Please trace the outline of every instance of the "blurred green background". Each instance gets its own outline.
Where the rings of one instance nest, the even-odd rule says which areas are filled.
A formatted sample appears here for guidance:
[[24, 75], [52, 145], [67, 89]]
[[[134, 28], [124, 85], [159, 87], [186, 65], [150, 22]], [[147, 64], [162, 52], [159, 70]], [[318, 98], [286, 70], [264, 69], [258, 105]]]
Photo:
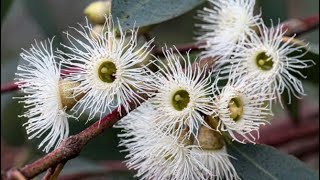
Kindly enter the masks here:
[[[61, 32], [72, 26], [76, 26], [77, 22], [84, 23], [83, 9], [92, 1], [76, 0], [71, 0], [67, 1], [61, 0], [14, 0], [5, 18], [1, 23], [1, 83], [12, 82], [16, 68], [20, 60], [19, 54], [22, 48], [29, 48], [34, 39], [43, 40], [56, 36], [56, 42], [60, 41], [66, 42]], [[11, 164], [19, 166], [40, 156], [43, 153], [37, 149], [37, 140], [28, 140], [22, 125], [26, 120], [16, 116], [23, 113], [22, 105], [17, 103], [17, 100], [12, 100], [12, 96], [20, 96], [19, 92], [12, 92], [1, 95], [1, 157], [9, 155], [9, 159], [1, 160], [1, 169], [9, 168]], [[116, 129], [108, 129], [105, 133], [88, 144], [81, 154], [76, 160], [68, 162], [62, 174], [85, 171], [104, 173], [104, 168], [96, 164], [110, 160], [122, 160], [125, 155], [119, 152], [117, 134], [120, 131]], [[167, 45], [194, 42], [194, 33], [196, 30], [193, 23], [200, 23], [195, 18], [197, 10], [201, 9], [204, 5], [187, 13], [182, 16], [163, 23], [157, 26], [151, 31], [151, 35], [156, 37], [156, 44], [160, 46], [167, 44]], [[289, 18], [304, 17], [319, 13], [319, 0], [259, 0], [258, 3], [261, 7], [261, 9], [265, 22], [269, 22], [270, 17], [274, 22], [283, 21]], [[306, 98], [310, 107], [319, 108], [319, 85], [305, 84], [307, 96]], [[298, 38], [303, 39], [318, 48], [319, 29], [318, 29]], [[76, 121], [70, 120], [71, 135], [77, 133], [92, 123], [85, 124], [85, 120]], [[314, 161], [320, 158], [318, 153], [313, 158], [306, 162], [313, 168], [318, 169], [319, 164]], [[120, 174], [115, 174], [109, 179], [127, 179], [133, 175], [120, 172]], [[286, 115], [283, 110], [276, 110], [276, 118]]]

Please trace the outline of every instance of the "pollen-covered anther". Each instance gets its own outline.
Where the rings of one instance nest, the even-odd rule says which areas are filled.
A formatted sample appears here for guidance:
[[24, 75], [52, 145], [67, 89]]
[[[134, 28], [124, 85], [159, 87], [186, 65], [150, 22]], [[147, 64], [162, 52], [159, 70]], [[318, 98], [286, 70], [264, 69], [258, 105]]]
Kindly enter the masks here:
[[217, 150], [222, 149], [224, 145], [224, 141], [222, 135], [218, 132], [207, 127], [203, 125], [202, 125], [199, 130], [198, 138], [198, 142], [201, 149], [206, 150]]
[[80, 83], [79, 82], [75, 82], [67, 80], [60, 80], [59, 83], [59, 90], [61, 101], [61, 103], [62, 107], [67, 109], [68, 110], [72, 108], [77, 102], [80, 99], [84, 96], [84, 93], [81, 93], [77, 95], [74, 95], [74, 88], [80, 85]]

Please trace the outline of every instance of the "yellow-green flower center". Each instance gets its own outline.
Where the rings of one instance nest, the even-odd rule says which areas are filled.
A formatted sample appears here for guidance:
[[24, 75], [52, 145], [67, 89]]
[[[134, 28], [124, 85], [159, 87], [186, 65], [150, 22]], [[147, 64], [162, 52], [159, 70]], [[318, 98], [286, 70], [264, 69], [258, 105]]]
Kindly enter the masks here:
[[188, 106], [188, 104], [190, 101], [189, 93], [185, 90], [179, 90], [175, 92], [172, 98], [172, 104], [175, 109], [179, 111], [181, 111]]
[[106, 61], [102, 63], [99, 67], [98, 71], [99, 77], [103, 82], [110, 83], [114, 82], [114, 81], [116, 78], [116, 73], [117, 69], [115, 64], [113, 62], [109, 61]]
[[259, 68], [264, 71], [268, 71], [272, 69], [274, 63], [272, 58], [269, 56], [264, 52], [260, 52], [256, 57], [256, 63]]
[[241, 97], [235, 97], [231, 99], [229, 103], [229, 106], [228, 106], [230, 114], [230, 118], [234, 120], [236, 122], [240, 120], [242, 118], [243, 114], [243, 103], [241, 99], [239, 98]]

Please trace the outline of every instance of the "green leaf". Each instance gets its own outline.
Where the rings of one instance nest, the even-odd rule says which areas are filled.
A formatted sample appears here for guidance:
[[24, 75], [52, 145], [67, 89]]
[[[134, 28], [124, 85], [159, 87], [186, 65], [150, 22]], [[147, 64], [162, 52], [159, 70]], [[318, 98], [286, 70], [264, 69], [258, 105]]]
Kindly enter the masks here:
[[137, 26], [141, 27], [149, 25], [157, 24], [164, 21], [175, 18], [199, 5], [205, 1], [203, 0], [174, 0], [176, 1], [168, 0], [112, 0], [112, 12], [114, 20], [118, 18], [123, 29], [126, 30], [133, 27], [133, 26]]
[[7, 13], [13, 1], [11, 0], [1, 0], [1, 27], [2, 25], [2, 24]]
[[302, 73], [307, 76], [306, 80], [313, 83], [319, 84], [319, 75], [318, 77], [319, 69], [319, 45], [309, 45], [309, 47], [308, 51], [305, 49], [301, 50], [304, 52], [306, 52], [306, 54], [300, 59], [310, 59], [314, 61], [316, 63], [312, 67], [306, 68], [302, 70]]
[[12, 97], [18, 97], [22, 96], [16, 92], [13, 93], [9, 93], [4, 95], [1, 95], [1, 127], [1, 138], [3, 138], [7, 143], [11, 145], [20, 146], [24, 144], [26, 140], [26, 135], [25, 130], [22, 124], [26, 122], [26, 118], [19, 118], [18, 115], [21, 115], [24, 111], [23, 105], [22, 103], [18, 103], [18, 99], [12, 99]]
[[288, 7], [288, 2], [285, 0], [258, 0], [256, 4], [256, 10], [258, 14], [260, 10], [260, 7], [262, 12], [262, 17], [266, 25], [269, 26], [271, 25], [271, 20], [274, 22], [278, 22], [279, 18], [282, 21], [288, 19], [288, 10], [287, 5]]
[[289, 95], [287, 90], [285, 90], [282, 95], [282, 101], [284, 105], [288, 111], [291, 118], [293, 122], [298, 123], [299, 121], [299, 117], [300, 99], [297, 98], [291, 94], [291, 100], [290, 104], [288, 101], [289, 99]]
[[285, 154], [271, 147], [264, 145], [243, 144], [237, 143], [233, 143], [227, 147], [229, 154], [236, 159], [230, 159], [236, 170], [241, 179], [250, 180], [280, 180], [285, 179], [296, 180], [305, 179], [303, 180], [319, 179], [319, 175], [293, 156]]
[[306, 76], [307, 76], [306, 80], [311, 82], [319, 84], [319, 75], [318, 77], [319, 69], [319, 45], [309, 45], [308, 48], [309, 49], [303, 48], [288, 55], [290, 57], [294, 56], [298, 56], [302, 54], [304, 54], [305, 55], [298, 59], [305, 60], [313, 60], [315, 64], [315, 65], [312, 66], [308, 68], [301, 69], [301, 73]]
[[[291, 54], [288, 56], [296, 56], [305, 53], [303, 57], [299, 58], [302, 60], [312, 60], [316, 63], [312, 67], [301, 69], [301, 73], [307, 77], [306, 81], [313, 83], [319, 84], [319, 76], [317, 75], [319, 72], [319, 51], [318, 46], [314, 45], [310, 45], [308, 49], [302, 49]], [[292, 120], [296, 123], [299, 121], [299, 104], [300, 100], [295, 97], [296, 96], [291, 95], [291, 103], [289, 104], [287, 103], [289, 98], [289, 95], [287, 91], [283, 91], [285, 92], [282, 95], [283, 103], [287, 109]]]
[[51, 37], [55, 36], [55, 40], [54, 43], [62, 42], [61, 41], [62, 38], [61, 38], [56, 24], [55, 23], [51, 13], [50, 12], [50, 8], [46, 1], [40, 0], [30, 0], [26, 1], [23, 1], [25, 6], [28, 11], [28, 12], [38, 24], [42, 30], [45, 35], [50, 38], [53, 38]]

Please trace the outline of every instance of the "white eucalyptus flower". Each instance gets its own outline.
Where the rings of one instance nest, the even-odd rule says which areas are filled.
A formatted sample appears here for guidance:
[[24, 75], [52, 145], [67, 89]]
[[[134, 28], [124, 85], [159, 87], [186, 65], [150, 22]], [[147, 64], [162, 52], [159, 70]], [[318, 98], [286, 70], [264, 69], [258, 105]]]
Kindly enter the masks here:
[[40, 44], [36, 42], [32, 46], [29, 51], [23, 50], [24, 52], [20, 56], [27, 62], [17, 67], [18, 71], [16, 74], [16, 83], [19, 87], [26, 95], [22, 97], [16, 97], [22, 100], [18, 102], [22, 102], [26, 105], [24, 107], [28, 109], [22, 116], [30, 119], [23, 125], [26, 125], [27, 134], [29, 134], [29, 139], [45, 137], [39, 145], [39, 148], [44, 147], [44, 151], [47, 152], [53, 147], [59, 145], [63, 139], [67, 137], [69, 133], [68, 117], [69, 115], [64, 111], [68, 108], [62, 103], [60, 80], [60, 66], [55, 61], [56, 57], [53, 53], [52, 46], [52, 39], [47, 42], [41, 42]]
[[[268, 116], [272, 115], [269, 107], [265, 103], [269, 101], [271, 95], [265, 90], [263, 82], [257, 81], [252, 77], [248, 76], [235, 78], [235, 74], [232, 74], [226, 86], [221, 90], [215, 85], [213, 87], [215, 95], [214, 99], [217, 111], [217, 118], [219, 119], [219, 123], [217, 129], [221, 131], [227, 131], [231, 136], [235, 140], [241, 143], [251, 142], [252, 144], [259, 136], [259, 127], [268, 123], [267, 118]], [[253, 132], [256, 131], [258, 136], [256, 138]]]
[[72, 110], [81, 115], [86, 109], [90, 110], [88, 121], [98, 115], [102, 116], [108, 109], [110, 111], [114, 108], [120, 108], [122, 104], [126, 111], [130, 111], [129, 102], [136, 103], [143, 98], [139, 95], [138, 91], [142, 92], [139, 84], [142, 80], [143, 76], [143, 69], [136, 65], [143, 61], [148, 55], [151, 49], [149, 48], [153, 40], [143, 44], [139, 49], [137, 46], [137, 30], [132, 29], [130, 34], [131, 38], [128, 43], [126, 40], [127, 34], [123, 32], [119, 23], [117, 27], [120, 34], [119, 38], [117, 37], [113, 21], [111, 16], [108, 16], [103, 30], [98, 33], [93, 30], [92, 26], [88, 24], [85, 26], [80, 25], [80, 30], [73, 28], [83, 39], [78, 39], [68, 33], [66, 33], [71, 45], [71, 46], [63, 45], [73, 53], [59, 52], [69, 58], [63, 63], [70, 69], [74, 69], [67, 75], [67, 79], [82, 83], [74, 89], [76, 93], [86, 93], [83, 97]]
[[201, 166], [196, 164], [201, 164], [190, 157], [190, 151], [192, 147], [196, 147], [192, 143], [192, 139], [180, 138], [180, 141], [177, 141], [177, 138], [159, 129], [153, 118], [158, 113], [150, 103], [148, 102], [142, 105], [137, 109], [119, 121], [116, 127], [123, 128], [122, 133], [118, 136], [121, 138], [120, 145], [126, 147], [126, 150], [129, 154], [125, 157], [129, 159], [126, 162], [129, 169], [133, 169], [137, 171], [136, 176], [142, 179], [164, 180], [199, 179], [203, 179], [200, 170]]
[[311, 60], [299, 60], [304, 54], [297, 55], [293, 56], [294, 55], [288, 56], [294, 52], [301, 50], [305, 46], [299, 46], [291, 40], [295, 37], [291, 37], [288, 41], [284, 42], [282, 40], [285, 33], [282, 29], [282, 26], [267, 28], [264, 24], [260, 29], [260, 37], [256, 34], [251, 34], [249, 38], [243, 43], [238, 45], [237, 52], [233, 52], [234, 59], [231, 60], [231, 63], [236, 63], [237, 72], [246, 73], [257, 78], [258, 80], [269, 84], [268, 88], [272, 95], [277, 97], [281, 104], [281, 94], [287, 89], [289, 96], [289, 104], [291, 101], [291, 94], [298, 98], [305, 94], [302, 83], [296, 76], [305, 77], [299, 70], [310, 67], [314, 62]]
[[165, 61], [158, 60], [159, 71], [155, 73], [150, 71], [150, 77], [149, 82], [145, 83], [146, 89], [152, 92], [156, 92], [152, 101], [153, 104], [158, 113], [155, 114], [153, 118], [155, 119], [159, 127], [168, 133], [169, 132], [173, 132], [179, 135], [184, 128], [189, 128], [187, 135], [196, 134], [197, 130], [201, 124], [206, 124], [203, 120], [203, 114], [208, 115], [213, 114], [212, 98], [210, 97], [212, 94], [210, 86], [210, 79], [211, 73], [207, 68], [207, 66], [201, 67], [196, 63], [192, 64], [188, 53], [185, 59], [180, 53], [174, 54], [173, 49], [165, 49], [163, 53], [166, 59]]
[[[235, 50], [236, 44], [244, 40], [249, 35], [255, 33], [254, 28], [260, 23], [259, 19], [260, 15], [254, 15], [254, 10], [255, 0], [209, 0], [211, 8], [204, 8], [204, 10], [200, 12], [198, 16], [205, 24], [199, 25], [200, 29], [201, 36], [197, 38], [200, 42], [205, 42], [205, 44], [201, 47], [205, 49], [202, 53], [202, 58], [211, 57], [219, 57], [226, 58], [230, 57], [230, 53]], [[217, 61], [218, 66], [222, 65], [223, 61]]]

